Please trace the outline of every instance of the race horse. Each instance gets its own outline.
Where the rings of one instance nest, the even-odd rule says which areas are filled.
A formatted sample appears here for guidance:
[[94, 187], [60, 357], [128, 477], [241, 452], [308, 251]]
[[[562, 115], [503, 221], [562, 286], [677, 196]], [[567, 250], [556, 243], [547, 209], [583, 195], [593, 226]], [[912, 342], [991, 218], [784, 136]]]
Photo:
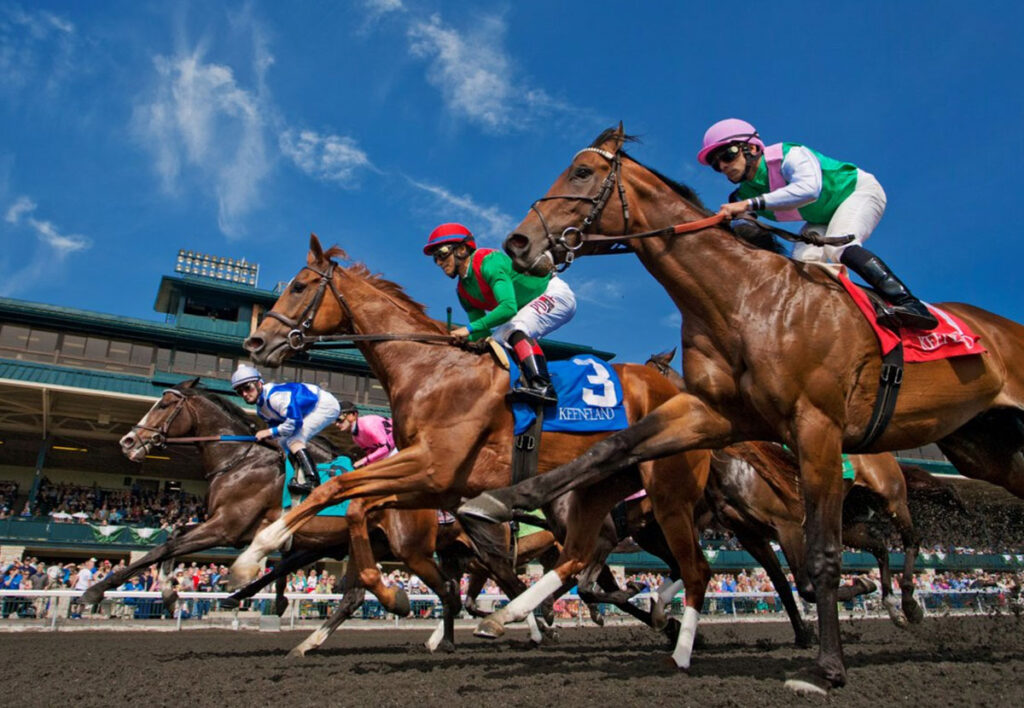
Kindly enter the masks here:
[[[806, 578], [806, 553], [803, 530], [803, 501], [799, 483], [799, 471], [794, 457], [778, 445], [760, 443], [732, 445], [716, 456], [705, 492], [707, 514], [736, 536], [768, 573], [796, 631], [798, 644], [804, 644], [807, 636], [788, 582], [769, 543], [769, 536], [779, 544], [796, 578]], [[844, 481], [846, 499], [853, 489], [866, 490], [867, 494], [853, 496], [864, 501], [867, 513], [890, 521], [899, 535], [904, 551], [904, 562], [899, 583], [902, 598], [898, 603], [892, 592], [892, 578], [886, 534], [852, 508], [848, 514], [844, 504], [842, 539], [845, 545], [866, 550], [874, 556], [879, 566], [882, 602], [891, 620], [898, 626], [921, 622], [924, 613], [914, 596], [913, 571], [920, 548], [920, 536], [913, 523], [908, 504], [907, 484], [902, 467], [892, 454], [882, 453], [873, 455], [851, 455], [848, 459], [854, 473], [853, 479]], [[672, 350], [649, 356], [647, 365], [654, 367], [681, 390], [685, 390], [684, 378], [670, 364], [676, 352]], [[858, 580], [854, 585], [840, 586], [840, 601], [847, 601], [853, 594], [873, 591], [870, 581]], [[812, 603], [815, 597], [806, 595], [804, 599]], [[798, 582], [798, 588], [806, 588], [806, 583]]]
[[[286, 573], [326, 556], [344, 557], [351, 544], [353, 557], [361, 548], [351, 542], [349, 530], [353, 518], [366, 528], [379, 528], [386, 540], [385, 548], [371, 551], [368, 538], [366, 556], [352, 558], [347, 570], [345, 599], [324, 625], [292, 653], [301, 654], [319, 645], [358, 607], [368, 588], [388, 611], [402, 616], [409, 613], [409, 599], [402, 588], [385, 586], [372, 556], [388, 550], [431, 588], [443, 602], [445, 617], [427, 643], [430, 650], [454, 648], [454, 618], [462, 609], [457, 578], [442, 572], [434, 558], [435, 550], [444, 560], [449, 552], [454, 558], [471, 545], [457, 524], [439, 525], [436, 509], [386, 510], [367, 521], [359, 502], [351, 504], [347, 516], [316, 516], [294, 538], [294, 543], [274, 570], [279, 592], [278, 613], [284, 610], [281, 593]], [[280, 517], [284, 477], [280, 450], [267, 444], [208, 441], [197, 442], [209, 485], [206, 520], [154, 549], [122, 571], [112, 574], [87, 590], [82, 602], [97, 603], [108, 589], [115, 588], [151, 564], [221, 546], [240, 547], [249, 542], [257, 531]], [[137, 425], [121, 439], [122, 452], [132, 461], [138, 461], [171, 438], [193, 436], [212, 439], [224, 435], [251, 435], [254, 423], [240, 407], [199, 386], [199, 378], [168, 388]], [[322, 462], [334, 457], [322, 437], [313, 440], [312, 453]], [[498, 567], [499, 584], [513, 592], [514, 568]], [[236, 600], [253, 595], [269, 578], [235, 595]]]
[[565, 492], [607, 478], [640, 462], [695, 449], [718, 449], [746, 439], [784, 442], [797, 456], [804, 499], [808, 570], [816, 596], [820, 642], [816, 660], [786, 681], [792, 690], [823, 693], [846, 682], [836, 599], [841, 565], [842, 451], [881, 452], [936, 443], [962, 474], [998, 484], [1024, 497], [1024, 326], [975, 307], [954, 303], [940, 305], [979, 335], [986, 353], [906, 365], [898, 400], [889, 424], [868, 446], [863, 445], [878, 392], [882, 363], [876, 335], [850, 296], [820, 267], [748, 245], [703, 207], [693, 191], [632, 159], [622, 148], [629, 139], [620, 123], [579, 152], [503, 244], [518, 270], [539, 273], [566, 266], [578, 257], [627, 247], [669, 294], [682, 315], [683, 366], [688, 389], [633, 426], [599, 442], [580, 457], [547, 474], [468, 502], [459, 513], [492, 520], [507, 518], [510, 509], [532, 509]]
[[[317, 337], [339, 333], [352, 339], [389, 395], [398, 453], [359, 470], [330, 479], [312, 491], [306, 501], [260, 532], [232, 566], [230, 581], [235, 587], [252, 579], [266, 554], [282, 546], [320, 509], [344, 499], [363, 497], [366, 511], [387, 507], [454, 509], [465, 497], [512, 483], [513, 414], [505, 402], [510, 375], [491, 358], [453, 345], [442, 323], [432, 319], [398, 285], [370, 273], [362, 263], [343, 267], [331, 259], [348, 257], [338, 246], [325, 251], [313, 234], [305, 267], [297, 274], [244, 345], [259, 365], [277, 366], [297, 350], [307, 348]], [[653, 510], [677, 560], [686, 590], [684, 629], [694, 630], [710, 574], [693, 526], [693, 509], [703, 490], [709, 462], [707, 453], [687, 453], [640, 465], [614, 483], [583, 490], [573, 495], [568, 513], [567, 535], [558, 567], [501, 610], [500, 620], [490, 625], [495, 634], [506, 621], [528, 618], [537, 604], [586, 567], [592, 557], [599, 529], [614, 504], [644, 486], [652, 500]], [[676, 387], [651, 368], [635, 363], [614, 366], [621, 380], [627, 418], [637, 420], [678, 393]], [[576, 456], [607, 433], [581, 435], [545, 431], [541, 439], [537, 468], [540, 475]], [[688, 659], [694, 632], [681, 630], [678, 648]], [[595, 373], [608, 376], [603, 363], [594, 360]]]

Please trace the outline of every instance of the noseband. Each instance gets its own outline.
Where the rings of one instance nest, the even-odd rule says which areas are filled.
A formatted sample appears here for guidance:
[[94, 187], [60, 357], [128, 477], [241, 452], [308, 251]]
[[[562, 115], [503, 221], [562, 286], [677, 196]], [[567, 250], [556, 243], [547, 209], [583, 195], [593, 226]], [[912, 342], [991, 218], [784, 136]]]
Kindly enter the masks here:
[[[563, 272], [572, 264], [576, 252], [584, 243], [584, 236], [599, 220], [602, 212], [611, 196], [613, 188], [617, 187], [623, 211], [623, 235], [628, 232], [630, 218], [629, 209], [624, 186], [621, 177], [622, 152], [621, 147], [614, 153], [595, 147], [587, 147], [573, 155], [573, 161], [583, 152], [595, 152], [611, 162], [611, 169], [599, 188], [596, 196], [571, 195], [558, 195], [543, 197], [535, 201], [530, 208], [536, 213], [543, 227], [550, 248], [541, 255], [546, 255], [554, 261], [552, 249], [559, 247], [565, 249], [565, 259], [563, 264], [555, 267], [557, 272]], [[574, 200], [592, 203], [592, 208], [579, 227], [574, 226], [566, 227], [558, 237], [552, 234], [542, 212], [536, 206], [542, 202], [553, 200]], [[575, 238], [575, 244], [570, 243], [570, 237]]]

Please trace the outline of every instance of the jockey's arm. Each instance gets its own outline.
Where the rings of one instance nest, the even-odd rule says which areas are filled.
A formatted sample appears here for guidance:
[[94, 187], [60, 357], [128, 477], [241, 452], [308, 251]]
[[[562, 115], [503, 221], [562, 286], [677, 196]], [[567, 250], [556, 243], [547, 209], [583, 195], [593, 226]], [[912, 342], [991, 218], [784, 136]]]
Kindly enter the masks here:
[[781, 166], [782, 175], [789, 183], [783, 187], [764, 194], [760, 198], [763, 202], [763, 208], [773, 211], [795, 209], [816, 201], [821, 194], [823, 177], [820, 163], [812, 152], [802, 146], [792, 146]]
[[490, 330], [510, 320], [518, 311], [515, 292], [512, 282], [510, 261], [506, 263], [498, 259], [485, 259], [481, 270], [491, 289], [497, 303], [496, 307], [475, 320], [471, 320], [468, 326], [471, 335]]

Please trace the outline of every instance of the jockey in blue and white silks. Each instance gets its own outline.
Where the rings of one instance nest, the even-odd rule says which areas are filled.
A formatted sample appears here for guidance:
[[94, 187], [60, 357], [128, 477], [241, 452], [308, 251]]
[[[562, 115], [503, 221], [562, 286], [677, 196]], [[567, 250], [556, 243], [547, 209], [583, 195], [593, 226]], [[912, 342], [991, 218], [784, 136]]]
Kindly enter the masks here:
[[291, 485], [296, 493], [307, 492], [320, 483], [319, 476], [305, 449], [307, 442], [338, 419], [341, 405], [331, 393], [315, 385], [297, 382], [281, 383], [265, 383], [259, 372], [253, 367], [241, 364], [232, 376], [231, 385], [247, 402], [256, 406], [257, 414], [271, 426], [256, 433], [257, 439], [278, 438], [293, 456], [297, 473], [295, 482]]

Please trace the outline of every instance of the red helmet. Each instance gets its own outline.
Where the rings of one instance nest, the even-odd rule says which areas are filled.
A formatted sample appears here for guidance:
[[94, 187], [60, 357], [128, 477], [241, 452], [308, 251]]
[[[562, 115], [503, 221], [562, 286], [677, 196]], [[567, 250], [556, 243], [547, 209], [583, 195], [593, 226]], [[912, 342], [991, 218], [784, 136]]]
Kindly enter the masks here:
[[465, 241], [471, 249], [476, 249], [476, 245], [474, 237], [468, 228], [461, 224], [452, 222], [442, 224], [435, 228], [429, 236], [426, 244], [423, 249], [423, 254], [430, 255], [433, 250], [438, 247], [445, 244], [457, 244]]

